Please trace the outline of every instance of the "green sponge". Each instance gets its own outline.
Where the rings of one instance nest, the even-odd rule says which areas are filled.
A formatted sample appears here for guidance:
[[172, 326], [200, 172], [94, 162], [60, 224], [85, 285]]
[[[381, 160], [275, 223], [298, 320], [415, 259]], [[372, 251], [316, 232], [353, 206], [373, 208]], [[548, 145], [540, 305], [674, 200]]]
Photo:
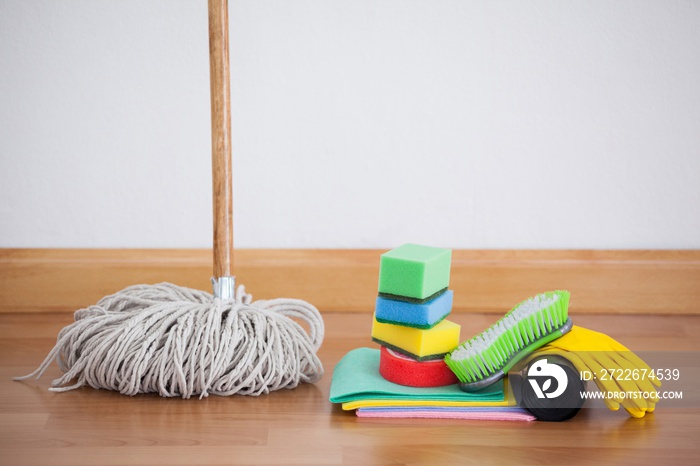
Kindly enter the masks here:
[[379, 277], [379, 293], [422, 300], [448, 287], [450, 275], [451, 250], [441, 248], [411, 244], [405, 244], [381, 255]]

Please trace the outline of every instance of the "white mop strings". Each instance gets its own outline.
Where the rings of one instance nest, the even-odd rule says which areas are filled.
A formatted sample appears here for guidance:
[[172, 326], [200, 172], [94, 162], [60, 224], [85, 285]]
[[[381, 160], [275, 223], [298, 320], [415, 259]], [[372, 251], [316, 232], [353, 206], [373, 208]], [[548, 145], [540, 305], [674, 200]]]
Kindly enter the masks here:
[[[97, 304], [75, 312], [75, 322], [62, 329], [57, 338], [57, 343], [37, 370], [17, 380], [41, 376], [55, 359], [64, 375], [52, 382], [52, 391], [68, 391], [85, 385], [118, 391], [126, 395], [155, 392], [165, 397], [180, 396], [187, 399], [194, 395], [259, 395], [283, 388], [293, 388], [303, 382], [312, 383], [320, 379], [324, 369], [316, 353], [323, 341], [324, 327], [320, 312], [306, 301], [285, 298], [253, 302], [242, 286], [238, 287], [235, 299], [222, 301], [203, 291], [180, 287], [167, 282], [155, 285], [135, 285], [100, 300]], [[309, 326], [308, 332], [293, 319], [304, 321]]]

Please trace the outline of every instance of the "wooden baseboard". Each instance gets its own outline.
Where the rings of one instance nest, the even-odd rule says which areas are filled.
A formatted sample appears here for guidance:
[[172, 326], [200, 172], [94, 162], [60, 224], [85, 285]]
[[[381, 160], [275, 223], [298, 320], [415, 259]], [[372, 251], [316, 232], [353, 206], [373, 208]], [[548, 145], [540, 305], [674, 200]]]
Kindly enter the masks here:
[[[454, 250], [450, 286], [455, 292], [453, 312], [504, 313], [520, 300], [549, 289], [568, 289], [572, 292], [571, 313], [624, 314], [700, 314], [700, 250], [665, 251], [503, 250]], [[133, 284], [167, 282], [189, 287], [210, 290], [211, 250], [39, 249], [0, 249], [0, 313], [63, 312], [72, 311], [97, 302], [100, 298]], [[265, 250], [236, 250], [235, 267], [237, 278], [255, 298], [294, 297], [308, 300], [323, 312], [372, 311], [377, 292], [379, 250]]]

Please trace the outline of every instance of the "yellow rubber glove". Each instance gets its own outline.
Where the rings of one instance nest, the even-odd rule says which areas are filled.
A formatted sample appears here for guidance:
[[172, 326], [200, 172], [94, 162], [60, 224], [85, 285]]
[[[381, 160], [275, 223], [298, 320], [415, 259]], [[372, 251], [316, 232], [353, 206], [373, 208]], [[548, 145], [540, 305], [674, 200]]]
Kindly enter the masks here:
[[[539, 356], [552, 355], [560, 356], [570, 361], [576, 368], [579, 372], [586, 371], [593, 373], [602, 373], [602, 366], [591, 360], [585, 361], [575, 352], [564, 350], [547, 345], [534, 352], [529, 360]], [[630, 400], [622, 398], [609, 398], [607, 397], [602, 399], [608, 408], [616, 412], [622, 405], [631, 416], [636, 418], [640, 418], [644, 416], [646, 412], [651, 411], [654, 407], [646, 406], [642, 409]], [[600, 377], [596, 377], [595, 382], [601, 391], [616, 393], [622, 390], [614, 380], [610, 379], [603, 379]]]
[[[612, 399], [605, 397], [604, 401], [610, 410], [618, 410], [621, 404], [632, 417], [639, 418], [654, 410], [657, 397], [655, 388], [662, 386], [650, 367], [636, 355], [624, 346], [607, 335], [574, 325], [571, 331], [534, 352], [531, 358], [547, 354], [562, 356], [572, 362], [579, 372], [587, 371], [594, 375], [594, 381], [601, 391], [614, 393], [625, 392], [627, 396]], [[643, 393], [653, 394], [645, 399]], [[634, 397], [633, 393], [639, 393], [638, 398]]]

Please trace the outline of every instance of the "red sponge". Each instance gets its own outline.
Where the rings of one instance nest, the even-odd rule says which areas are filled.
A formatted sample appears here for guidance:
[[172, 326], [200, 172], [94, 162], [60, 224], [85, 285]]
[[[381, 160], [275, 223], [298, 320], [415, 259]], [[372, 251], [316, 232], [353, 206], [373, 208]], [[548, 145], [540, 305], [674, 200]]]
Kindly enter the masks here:
[[379, 373], [388, 381], [405, 386], [420, 387], [436, 387], [454, 384], [458, 382], [457, 378], [442, 359], [438, 360], [417, 361], [383, 346], [380, 351], [380, 356]]

